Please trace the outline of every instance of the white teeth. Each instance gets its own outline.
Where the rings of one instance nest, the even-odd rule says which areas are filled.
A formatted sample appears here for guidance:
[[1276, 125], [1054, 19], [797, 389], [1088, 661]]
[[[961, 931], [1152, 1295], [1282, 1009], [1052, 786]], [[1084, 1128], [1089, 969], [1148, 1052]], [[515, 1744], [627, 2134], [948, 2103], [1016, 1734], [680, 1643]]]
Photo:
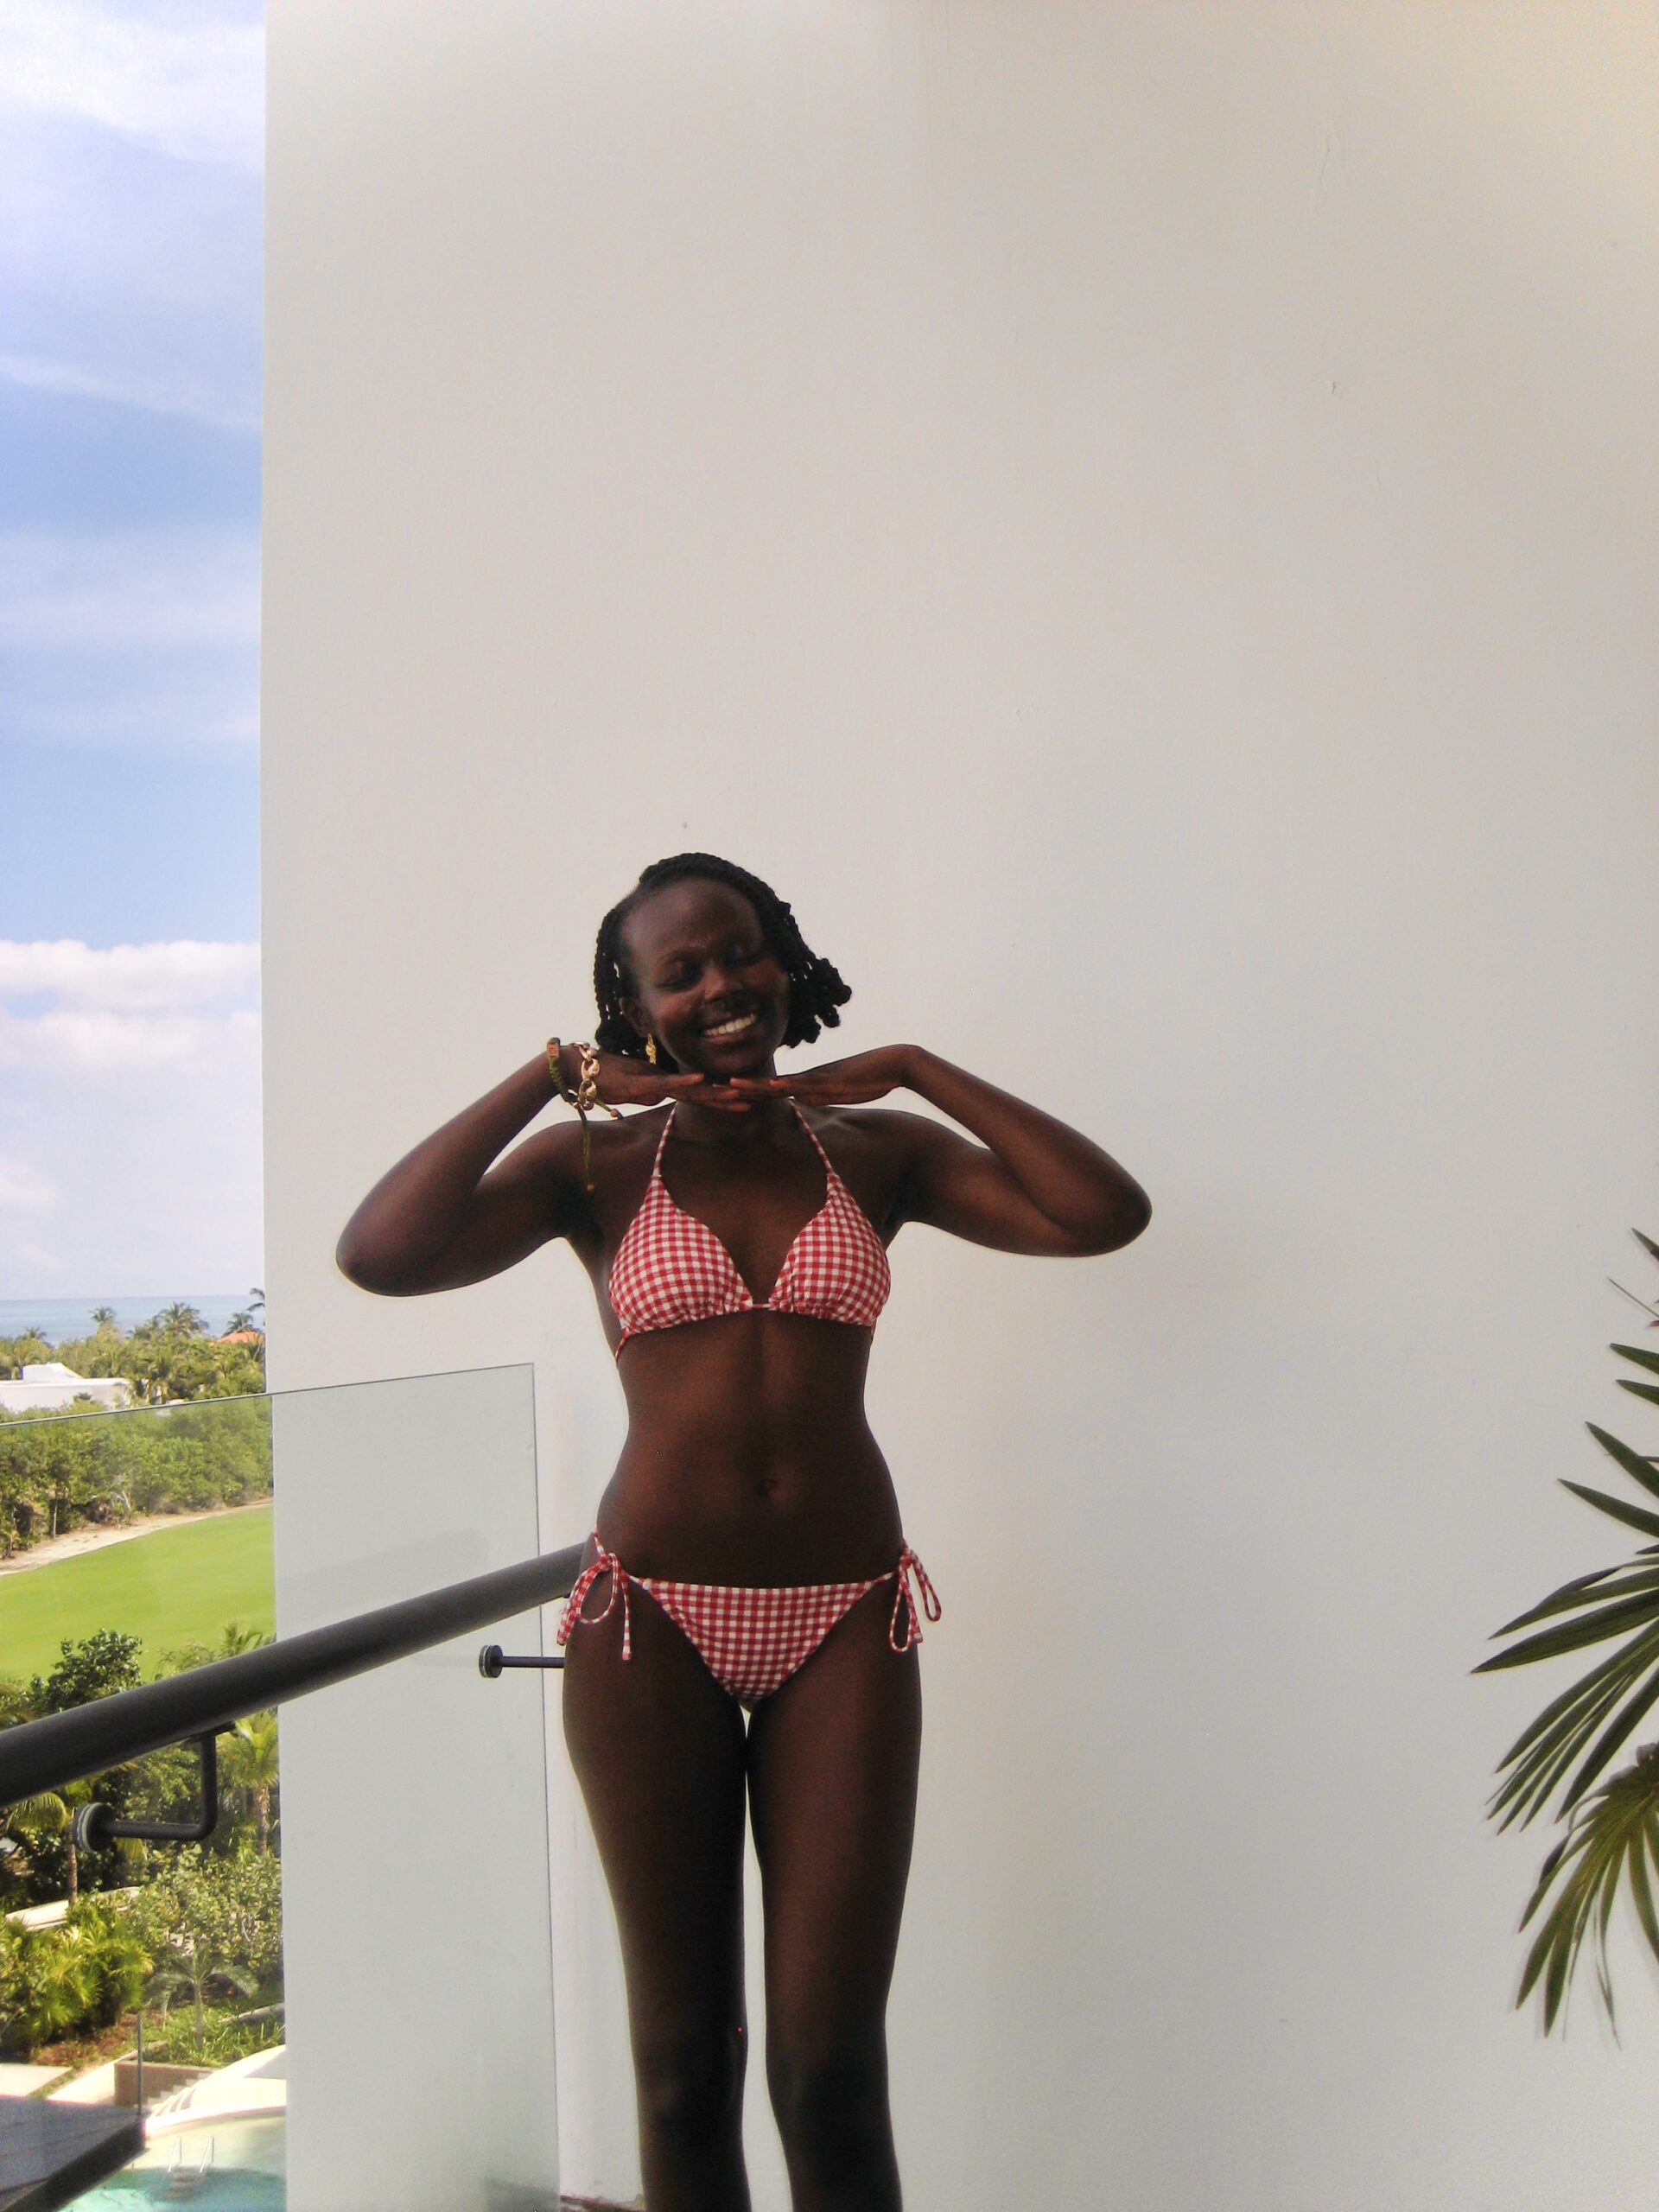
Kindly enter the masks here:
[[721, 1037], [735, 1034], [753, 1026], [756, 1018], [753, 1015], [736, 1018], [709, 1030], [704, 1033], [711, 1037]]

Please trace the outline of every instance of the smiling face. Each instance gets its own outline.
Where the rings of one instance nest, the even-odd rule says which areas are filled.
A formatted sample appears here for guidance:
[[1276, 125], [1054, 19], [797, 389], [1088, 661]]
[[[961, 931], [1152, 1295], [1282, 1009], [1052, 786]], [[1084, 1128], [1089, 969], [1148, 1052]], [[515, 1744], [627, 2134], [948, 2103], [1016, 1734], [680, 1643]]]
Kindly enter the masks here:
[[623, 1011], [642, 1033], [653, 1034], [683, 1070], [722, 1077], [768, 1072], [788, 1025], [790, 981], [747, 898], [725, 884], [692, 877], [648, 893], [629, 911], [622, 932], [626, 970], [633, 991], [622, 1001]]

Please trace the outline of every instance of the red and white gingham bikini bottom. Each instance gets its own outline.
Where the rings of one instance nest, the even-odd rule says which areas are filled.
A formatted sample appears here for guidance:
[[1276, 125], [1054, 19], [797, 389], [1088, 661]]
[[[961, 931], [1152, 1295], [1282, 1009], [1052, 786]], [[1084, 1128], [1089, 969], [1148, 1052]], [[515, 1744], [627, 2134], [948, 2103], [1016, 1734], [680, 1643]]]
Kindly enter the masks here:
[[772, 1694], [809, 1659], [849, 1608], [880, 1583], [893, 1580], [896, 1586], [887, 1640], [894, 1652], [903, 1653], [924, 1639], [917, 1601], [911, 1582], [912, 1573], [920, 1588], [922, 1609], [931, 1622], [940, 1618], [940, 1604], [919, 1560], [906, 1544], [893, 1570], [858, 1582], [774, 1587], [705, 1585], [631, 1575], [594, 1531], [596, 1556], [581, 1573], [569, 1593], [556, 1637], [562, 1647], [583, 1618], [581, 1607], [597, 1577], [608, 1571], [613, 1580], [605, 1607], [585, 1625], [606, 1620], [620, 1593], [622, 1604], [622, 1658], [631, 1659], [630, 1582], [646, 1591], [678, 1626], [724, 1690], [746, 1707]]

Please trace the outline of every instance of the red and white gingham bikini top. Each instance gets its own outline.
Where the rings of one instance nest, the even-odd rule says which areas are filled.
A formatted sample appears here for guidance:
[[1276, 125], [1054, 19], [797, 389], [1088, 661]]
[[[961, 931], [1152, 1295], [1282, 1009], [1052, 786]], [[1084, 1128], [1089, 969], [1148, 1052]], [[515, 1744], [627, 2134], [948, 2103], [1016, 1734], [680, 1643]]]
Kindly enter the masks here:
[[662, 1158], [677, 1109], [670, 1109], [645, 1194], [616, 1252], [608, 1276], [608, 1296], [623, 1329], [617, 1352], [632, 1336], [711, 1318], [753, 1311], [782, 1313], [873, 1329], [891, 1291], [890, 1270], [882, 1242], [797, 1106], [797, 1116], [823, 1164], [827, 1185], [823, 1205], [794, 1238], [766, 1300], [757, 1306], [724, 1244], [709, 1226], [676, 1205], [663, 1179]]

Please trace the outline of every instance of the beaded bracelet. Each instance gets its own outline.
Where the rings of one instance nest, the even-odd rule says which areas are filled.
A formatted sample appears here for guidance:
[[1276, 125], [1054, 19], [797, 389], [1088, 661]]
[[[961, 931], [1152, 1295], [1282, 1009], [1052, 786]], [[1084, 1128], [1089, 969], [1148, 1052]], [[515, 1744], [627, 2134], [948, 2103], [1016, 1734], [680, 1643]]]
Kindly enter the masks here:
[[591, 1173], [591, 1133], [588, 1118], [588, 1111], [597, 1106], [614, 1120], [622, 1118], [618, 1109], [598, 1096], [600, 1055], [597, 1046], [590, 1042], [580, 1045], [580, 1073], [576, 1090], [573, 1095], [565, 1084], [559, 1054], [559, 1039], [549, 1039], [549, 1061], [561, 1096], [574, 1107], [582, 1124], [582, 1147], [584, 1188], [590, 1196], [595, 1189]]
[[562, 1050], [561, 1040], [555, 1035], [547, 1040], [546, 1050], [547, 1060], [557, 1095], [566, 1104], [575, 1106], [576, 1103], [575, 1096], [569, 1090], [563, 1073], [561, 1057]]

